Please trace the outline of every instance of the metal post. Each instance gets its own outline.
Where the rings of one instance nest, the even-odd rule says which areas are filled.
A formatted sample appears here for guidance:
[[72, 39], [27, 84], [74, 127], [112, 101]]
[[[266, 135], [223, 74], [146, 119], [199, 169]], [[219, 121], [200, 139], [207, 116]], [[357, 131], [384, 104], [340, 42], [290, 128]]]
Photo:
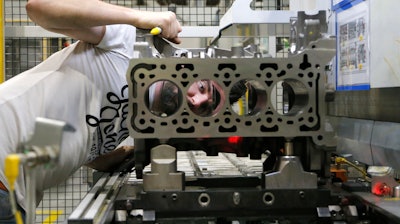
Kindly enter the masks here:
[[35, 178], [36, 172], [36, 167], [30, 167], [29, 166], [24, 169], [26, 173], [25, 177], [27, 185], [27, 189], [26, 198], [27, 196], [26, 204], [27, 208], [26, 213], [26, 223], [35, 223], [36, 218], [35, 214], [36, 210], [36, 182]]
[[5, 64], [4, 57], [5, 53], [4, 48], [4, 16], [5, 18], [4, 11], [4, 1], [0, 0], [0, 64], [1, 62], [0, 71], [0, 84], [5, 81]]

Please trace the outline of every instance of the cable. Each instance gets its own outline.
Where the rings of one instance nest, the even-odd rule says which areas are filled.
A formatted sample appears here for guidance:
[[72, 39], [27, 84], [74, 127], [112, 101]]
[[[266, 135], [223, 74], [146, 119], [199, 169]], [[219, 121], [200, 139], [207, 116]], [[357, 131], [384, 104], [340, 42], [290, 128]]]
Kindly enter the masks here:
[[[353, 163], [342, 157], [336, 157], [335, 160], [336, 163], [345, 163], [353, 167], [357, 170], [363, 174], [365, 180], [367, 180], [371, 177], [367, 172], [359, 167]], [[367, 178], [368, 176], [368, 179]]]

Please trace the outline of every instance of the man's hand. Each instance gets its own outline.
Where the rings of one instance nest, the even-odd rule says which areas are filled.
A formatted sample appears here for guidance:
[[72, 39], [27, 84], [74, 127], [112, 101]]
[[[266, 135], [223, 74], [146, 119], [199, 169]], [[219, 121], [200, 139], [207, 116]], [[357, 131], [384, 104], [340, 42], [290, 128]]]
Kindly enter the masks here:
[[161, 12], [141, 11], [137, 10], [134, 14], [138, 17], [132, 21], [135, 21], [134, 27], [135, 26], [142, 29], [146, 29], [150, 30], [156, 27], [162, 28], [161, 36], [166, 39], [172, 42], [178, 44], [182, 42], [178, 36], [178, 34], [183, 30], [179, 22], [176, 17], [175, 13], [169, 11], [165, 12]]

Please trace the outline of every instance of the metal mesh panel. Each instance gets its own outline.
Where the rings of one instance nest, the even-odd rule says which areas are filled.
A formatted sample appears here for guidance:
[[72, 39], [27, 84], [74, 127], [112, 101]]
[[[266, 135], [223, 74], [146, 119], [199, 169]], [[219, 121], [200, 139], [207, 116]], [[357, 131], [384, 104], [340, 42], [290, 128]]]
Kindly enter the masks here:
[[35, 66], [40, 63], [52, 54], [60, 50], [67, 45], [71, 41], [66, 38], [35, 38], [18, 37], [14, 38], [5, 38], [5, 68], [6, 80], [27, 70]]
[[91, 169], [84, 167], [86, 168], [81, 168], [78, 172], [74, 173], [66, 182], [61, 184], [46, 191], [42, 201], [36, 210], [36, 223], [42, 223], [46, 224], [55, 223], [61, 223], [65, 221], [74, 209], [79, 203], [89, 190], [90, 186], [87, 181], [90, 176], [91, 178]]
[[[231, 5], [234, 0], [138, 0], [134, 1], [130, 0], [107, 0], [106, 2], [118, 5], [135, 8], [143, 10], [156, 11], [164, 11], [168, 10], [176, 12], [178, 18], [183, 26], [209, 26], [218, 25], [220, 19]], [[5, 38], [6, 45], [5, 50], [6, 55], [5, 59], [6, 67], [6, 80], [36, 65], [53, 53], [62, 48], [67, 40], [59, 39], [54, 39], [50, 40], [38, 38], [33, 39], [21, 37], [9, 38]], [[22, 26], [29, 26], [36, 25], [29, 18], [26, 13], [25, 7], [26, 1], [16, 0], [5, 0], [5, 26], [15, 27]], [[255, 0], [251, 7], [255, 10], [287, 10], [289, 7], [289, 0]]]
[[[174, 11], [183, 26], [214, 26], [218, 25], [220, 19], [232, 4], [233, 0], [107, 0], [105, 1], [118, 5], [151, 11]], [[35, 66], [40, 63], [52, 54], [61, 49], [74, 40], [68, 38], [44, 37], [26, 37], [23, 33], [19, 36], [8, 35], [6, 32], [5, 45], [5, 72], [6, 80], [11, 78]], [[36, 223], [63, 223], [74, 208], [88, 191], [90, 187], [88, 180], [91, 180], [91, 174], [92, 170], [87, 168], [82, 168], [64, 183], [45, 192], [43, 200], [37, 209], [36, 214]], [[25, 8], [26, 0], [4, 0], [5, 27], [13, 27], [36, 26], [27, 16]], [[287, 10], [289, 5], [289, 0], [255, 0], [252, 5], [253, 10]], [[276, 37], [276, 51], [284, 55], [275, 55], [278, 57], [287, 55], [286, 37], [283, 35]], [[276, 29], [284, 29], [277, 26]]]
[[8, 26], [20, 26], [33, 25], [33, 24], [29, 19], [26, 12], [25, 7], [26, 1], [17, 0], [5, 0], [4, 3], [5, 25]]

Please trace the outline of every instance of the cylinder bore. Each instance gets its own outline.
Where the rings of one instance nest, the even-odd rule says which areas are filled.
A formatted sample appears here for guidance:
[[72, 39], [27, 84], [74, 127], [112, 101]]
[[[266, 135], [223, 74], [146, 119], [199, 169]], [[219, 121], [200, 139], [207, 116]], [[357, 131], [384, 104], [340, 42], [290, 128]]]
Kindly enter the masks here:
[[178, 86], [174, 83], [170, 81], [166, 80], [160, 80], [151, 84], [146, 91], [144, 102], [146, 103], [146, 105], [150, 112], [157, 116], [162, 117], [166, 117], [171, 115], [178, 111], [182, 103], [182, 93]]
[[271, 94], [271, 102], [274, 108], [279, 114], [284, 115], [296, 115], [303, 112], [305, 108], [309, 102], [309, 93], [307, 88], [301, 81], [293, 79], [286, 79], [279, 82], [273, 87]]
[[267, 103], [267, 96], [266, 89], [260, 82], [253, 80], [241, 80], [233, 84], [230, 90], [229, 95], [229, 101], [232, 109], [235, 113], [239, 115], [248, 116], [257, 115], [262, 109], [266, 107]]
[[215, 81], [208, 79], [204, 79], [198, 80], [190, 84], [189, 88], [187, 89], [186, 98], [187, 105], [194, 114], [205, 117], [212, 116], [216, 114], [220, 111], [224, 104], [225, 100], [225, 95], [223, 90], [219, 84]]

